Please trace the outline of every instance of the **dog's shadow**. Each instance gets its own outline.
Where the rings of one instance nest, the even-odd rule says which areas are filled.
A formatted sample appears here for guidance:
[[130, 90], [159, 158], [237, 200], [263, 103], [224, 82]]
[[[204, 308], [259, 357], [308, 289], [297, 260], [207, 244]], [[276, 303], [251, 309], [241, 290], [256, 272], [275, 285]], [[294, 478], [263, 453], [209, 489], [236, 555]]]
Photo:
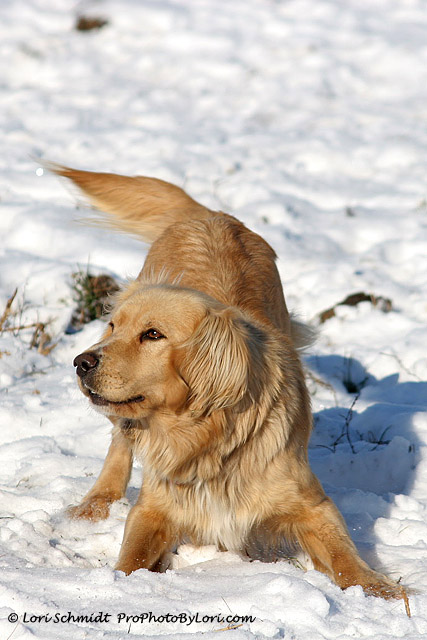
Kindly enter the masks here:
[[321, 408], [314, 413], [314, 426], [309, 449], [310, 464], [313, 470], [345, 516], [351, 534], [365, 560], [375, 567], [381, 569], [372, 547], [377, 540], [374, 528], [378, 518], [389, 516], [393, 505], [399, 495], [409, 495], [416, 490], [417, 470], [421, 442], [417, 430], [420, 415], [427, 410], [427, 382], [418, 381], [400, 382], [398, 373], [378, 380], [356, 360], [333, 355], [306, 357], [306, 364], [319, 383], [328, 386], [331, 393], [342, 400], [343, 392], [349, 395], [346, 407], [342, 402], [331, 408]]

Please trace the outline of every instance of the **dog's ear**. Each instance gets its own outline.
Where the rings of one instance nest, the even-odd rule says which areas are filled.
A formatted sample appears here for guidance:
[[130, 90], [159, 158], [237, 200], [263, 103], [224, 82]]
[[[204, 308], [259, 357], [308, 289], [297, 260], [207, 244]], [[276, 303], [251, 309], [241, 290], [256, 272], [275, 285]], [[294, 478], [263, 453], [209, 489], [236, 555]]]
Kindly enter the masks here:
[[220, 311], [210, 310], [202, 320], [189, 340], [180, 347], [180, 372], [189, 388], [189, 405], [194, 413], [200, 415], [208, 415], [217, 410], [233, 406], [242, 399], [248, 388], [250, 361], [249, 335], [244, 321], [240, 313], [231, 307]]

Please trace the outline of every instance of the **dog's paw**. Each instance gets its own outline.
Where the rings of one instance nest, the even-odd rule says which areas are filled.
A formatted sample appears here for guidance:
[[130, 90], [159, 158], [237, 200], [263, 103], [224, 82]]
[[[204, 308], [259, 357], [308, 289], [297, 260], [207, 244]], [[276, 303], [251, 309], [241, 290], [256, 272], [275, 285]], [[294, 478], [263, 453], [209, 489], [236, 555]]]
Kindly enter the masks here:
[[391, 580], [385, 576], [376, 572], [372, 571], [368, 577], [360, 582], [361, 585], [366, 595], [380, 597], [387, 600], [398, 599], [403, 600], [408, 617], [412, 616], [411, 615], [409, 604], [408, 592], [403, 586]]
[[126, 557], [118, 561], [117, 565], [115, 566], [115, 570], [120, 571], [128, 575], [142, 568], [146, 568], [152, 572], [163, 573], [168, 569], [172, 567], [172, 554], [168, 553], [164, 553], [158, 561], [151, 562], [144, 561], [137, 558], [130, 557]]
[[94, 521], [102, 520], [108, 518], [112, 501], [110, 497], [100, 495], [96, 495], [86, 499], [78, 505], [69, 507], [67, 510], [68, 517], [72, 519], [84, 519]]

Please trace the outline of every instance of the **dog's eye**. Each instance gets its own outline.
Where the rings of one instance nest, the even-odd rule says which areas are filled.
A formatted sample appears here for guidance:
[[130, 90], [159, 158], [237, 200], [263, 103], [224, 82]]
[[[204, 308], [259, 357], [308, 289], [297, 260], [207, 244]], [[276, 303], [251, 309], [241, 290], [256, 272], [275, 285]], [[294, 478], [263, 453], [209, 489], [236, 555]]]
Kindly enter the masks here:
[[112, 322], [110, 322], [108, 323], [111, 328], [112, 331], [114, 331], [114, 323]]
[[165, 336], [155, 329], [152, 328], [142, 333], [140, 337], [140, 342], [142, 342], [145, 340], [157, 340], [163, 338], [165, 338]]

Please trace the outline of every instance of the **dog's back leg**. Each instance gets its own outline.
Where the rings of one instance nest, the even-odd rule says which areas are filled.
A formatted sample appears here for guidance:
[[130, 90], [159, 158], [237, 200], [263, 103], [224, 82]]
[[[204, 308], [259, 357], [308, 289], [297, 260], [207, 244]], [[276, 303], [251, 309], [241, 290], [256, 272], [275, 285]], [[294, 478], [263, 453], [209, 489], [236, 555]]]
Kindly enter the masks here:
[[296, 484], [292, 494], [295, 499], [289, 509], [284, 506], [282, 511], [263, 524], [263, 528], [268, 528], [277, 539], [283, 537], [296, 540], [309, 555], [316, 569], [328, 575], [343, 589], [356, 585], [361, 585], [366, 594], [389, 599], [403, 599], [409, 613], [408, 597], [404, 588], [383, 575], [371, 569], [360, 557], [350, 537], [342, 516], [330, 498], [326, 496], [316, 478], [312, 476], [312, 485], [301, 492]]

